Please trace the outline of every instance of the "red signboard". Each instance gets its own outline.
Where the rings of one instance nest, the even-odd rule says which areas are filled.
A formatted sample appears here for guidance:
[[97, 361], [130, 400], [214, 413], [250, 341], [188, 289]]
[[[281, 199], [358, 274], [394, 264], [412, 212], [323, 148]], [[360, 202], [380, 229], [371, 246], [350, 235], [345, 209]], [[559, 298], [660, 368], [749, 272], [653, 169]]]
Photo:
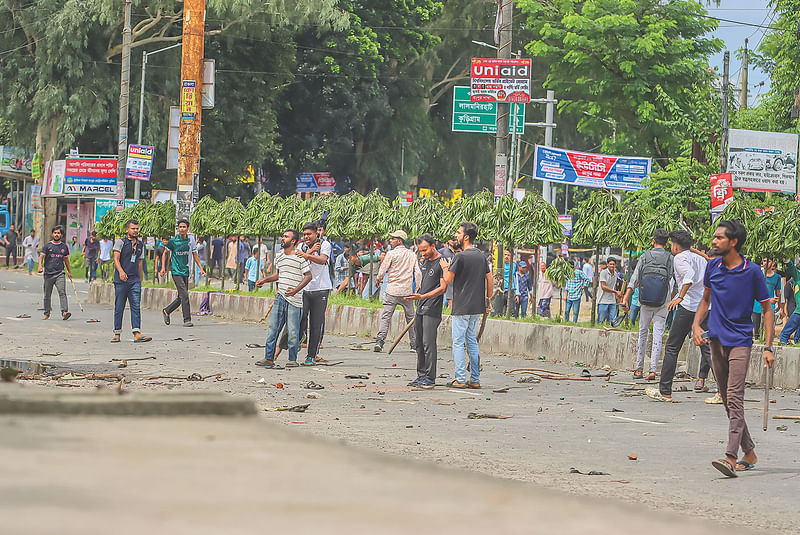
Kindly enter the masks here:
[[531, 97], [531, 59], [521, 59], [472, 58], [471, 67], [471, 79], [470, 96], [472, 102], [528, 103]]
[[714, 174], [710, 175], [711, 198], [711, 212], [721, 212], [730, 203], [733, 198], [732, 177], [731, 173], [722, 173], [720, 174]]

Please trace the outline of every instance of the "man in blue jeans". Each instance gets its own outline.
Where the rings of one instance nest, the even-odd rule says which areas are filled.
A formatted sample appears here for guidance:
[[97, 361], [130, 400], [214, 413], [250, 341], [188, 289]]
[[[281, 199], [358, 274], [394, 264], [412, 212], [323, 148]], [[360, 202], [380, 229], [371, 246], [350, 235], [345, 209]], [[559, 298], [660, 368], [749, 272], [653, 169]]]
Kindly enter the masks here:
[[303, 303], [303, 289], [312, 279], [311, 267], [304, 257], [296, 255], [296, 247], [300, 238], [298, 231], [289, 228], [283, 234], [281, 241], [282, 251], [275, 256], [275, 273], [258, 281], [255, 285], [260, 288], [266, 283], [277, 282], [277, 293], [271, 310], [265, 350], [265, 358], [255, 363], [258, 366], [274, 369], [281, 369], [274, 361], [278, 338], [285, 325], [287, 330], [289, 359], [286, 367], [298, 367], [297, 358], [300, 343], [299, 334]]
[[579, 315], [582, 294], [585, 289], [591, 287], [591, 280], [586, 275], [582, 269], [576, 267], [572, 279], [566, 283], [565, 288], [566, 294], [565, 298], [566, 302], [564, 316], [564, 320], [567, 321], [571, 310], [573, 314], [573, 322], [577, 324]]
[[[478, 234], [478, 226], [472, 222], [463, 222], [456, 233], [456, 240], [462, 250], [454, 256], [453, 260], [449, 263], [444, 259], [440, 260], [444, 282], [453, 285], [453, 307], [451, 316], [452, 326], [452, 348], [455, 367], [455, 379], [448, 385], [452, 388], [480, 388], [480, 358], [477, 334], [482, 314], [489, 315], [491, 308], [490, 301], [493, 289], [493, 279], [487, 260], [482, 251], [472, 246]], [[466, 380], [466, 362], [465, 347], [470, 356], [470, 381]]]
[[141, 335], [141, 316], [140, 307], [142, 268], [144, 253], [143, 242], [138, 238], [139, 232], [139, 225], [137, 220], [130, 220], [125, 224], [126, 236], [116, 240], [113, 246], [114, 281], [115, 295], [114, 324], [114, 336], [110, 342], [119, 344], [121, 334], [123, 318], [126, 303], [130, 304], [131, 321], [134, 343], [150, 342], [153, 338]]
[[607, 321], [613, 323], [617, 316], [617, 302], [622, 296], [622, 292], [615, 289], [617, 280], [616, 273], [616, 259], [610, 256], [607, 261], [606, 268], [599, 272], [598, 308], [597, 323], [602, 323]]
[[518, 295], [515, 296], [515, 300], [516, 304], [513, 316], [525, 318], [527, 315], [527, 311], [529, 300], [529, 295], [532, 288], [532, 280], [528, 264], [523, 259], [517, 262], [518, 269], [517, 282], [516, 286], [518, 290]]

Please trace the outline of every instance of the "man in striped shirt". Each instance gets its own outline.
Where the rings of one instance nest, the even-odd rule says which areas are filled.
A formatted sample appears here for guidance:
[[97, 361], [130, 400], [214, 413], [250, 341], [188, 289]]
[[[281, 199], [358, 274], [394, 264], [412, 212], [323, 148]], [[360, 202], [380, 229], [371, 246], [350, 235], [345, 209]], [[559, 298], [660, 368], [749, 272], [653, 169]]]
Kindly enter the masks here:
[[299, 331], [303, 302], [303, 289], [312, 279], [311, 269], [308, 262], [305, 258], [296, 255], [296, 249], [300, 236], [296, 230], [288, 229], [283, 234], [281, 241], [282, 251], [275, 256], [275, 273], [258, 281], [256, 285], [260, 288], [266, 283], [277, 281], [278, 287], [270, 316], [264, 359], [254, 364], [267, 368], [281, 368], [274, 363], [277, 340], [285, 325], [287, 330], [289, 358], [286, 367], [298, 367], [297, 358], [299, 350]]
[[574, 270], [574, 275], [572, 279], [566, 283], [565, 288], [566, 293], [565, 300], [566, 300], [564, 318], [567, 322], [569, 315], [571, 309], [573, 313], [573, 322], [577, 323], [580, 309], [582, 291], [591, 286], [591, 281], [586, 275], [582, 269], [576, 267]]

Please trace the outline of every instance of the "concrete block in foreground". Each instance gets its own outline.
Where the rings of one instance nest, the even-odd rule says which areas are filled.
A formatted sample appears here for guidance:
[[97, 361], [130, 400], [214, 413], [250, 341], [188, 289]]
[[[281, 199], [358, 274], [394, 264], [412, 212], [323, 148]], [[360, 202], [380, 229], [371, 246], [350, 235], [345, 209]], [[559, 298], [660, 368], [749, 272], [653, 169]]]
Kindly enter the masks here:
[[248, 398], [236, 397], [215, 393], [181, 393], [131, 392], [121, 394], [109, 391], [69, 392], [26, 388], [22, 385], [1, 385], [0, 390], [0, 414], [31, 415], [103, 415], [126, 416], [246, 416], [257, 414], [254, 402]]

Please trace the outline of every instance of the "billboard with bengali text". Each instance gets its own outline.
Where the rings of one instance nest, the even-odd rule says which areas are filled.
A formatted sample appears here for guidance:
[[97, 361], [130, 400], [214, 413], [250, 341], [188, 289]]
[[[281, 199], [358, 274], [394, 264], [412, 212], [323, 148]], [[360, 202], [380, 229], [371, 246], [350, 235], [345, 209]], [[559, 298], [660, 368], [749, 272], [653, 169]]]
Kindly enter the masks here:
[[651, 172], [651, 159], [640, 157], [626, 157], [601, 154], [587, 153], [537, 145], [535, 149], [534, 178], [569, 185], [626, 190], [639, 190], [645, 187], [643, 182]]
[[732, 176], [732, 187], [752, 191], [766, 191], [797, 192], [798, 134], [730, 129], [728, 144], [728, 163], [727, 170]]
[[117, 156], [100, 156], [92, 157], [80, 156], [68, 156], [66, 160], [64, 193], [74, 195], [117, 195]]

